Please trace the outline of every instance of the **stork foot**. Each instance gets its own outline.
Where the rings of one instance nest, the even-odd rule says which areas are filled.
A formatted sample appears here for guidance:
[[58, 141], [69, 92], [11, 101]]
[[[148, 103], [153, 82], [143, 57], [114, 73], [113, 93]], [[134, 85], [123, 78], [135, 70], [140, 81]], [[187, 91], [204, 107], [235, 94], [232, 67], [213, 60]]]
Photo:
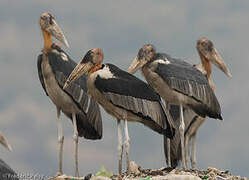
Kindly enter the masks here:
[[57, 172], [56, 174], [56, 178], [58, 176], [60, 176], [64, 173], [60, 172]]
[[140, 173], [140, 169], [141, 167], [136, 164], [135, 161], [130, 161], [130, 172], [133, 174], [139, 174]]
[[118, 157], [119, 159], [118, 170], [119, 168], [119, 174], [123, 173], [122, 172], [122, 159], [123, 149], [123, 145], [121, 145], [123, 144], [119, 145], [118, 149], [119, 153]]
[[168, 162], [167, 163], [168, 167], [171, 167], [171, 159], [170, 152], [171, 154], [170, 149], [170, 140], [171, 139], [167, 138], [167, 158]]
[[122, 137], [121, 124], [121, 120], [119, 119], [117, 119], [118, 133], [118, 171], [120, 175], [122, 172], [122, 158], [123, 150]]
[[127, 139], [125, 143], [126, 151], [126, 160], [127, 168], [127, 172], [129, 175], [131, 171], [130, 166], [129, 154], [130, 144], [130, 139]]
[[79, 177], [78, 164], [78, 134], [76, 133], [73, 138], [75, 143], [75, 177]]

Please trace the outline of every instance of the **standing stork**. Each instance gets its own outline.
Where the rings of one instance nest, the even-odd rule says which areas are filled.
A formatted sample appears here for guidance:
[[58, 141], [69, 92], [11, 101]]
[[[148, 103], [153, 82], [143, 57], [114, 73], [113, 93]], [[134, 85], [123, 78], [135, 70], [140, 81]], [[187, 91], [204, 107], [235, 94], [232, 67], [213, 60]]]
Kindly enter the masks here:
[[[180, 123], [179, 128], [181, 144], [181, 154], [183, 158], [185, 157], [184, 146], [184, 133], [185, 127], [183, 113], [183, 107], [192, 109], [196, 113], [202, 117], [208, 116], [212, 118], [221, 119], [222, 121], [220, 105], [214, 93], [209, 85], [208, 79], [198, 70], [188, 63], [184, 61], [178, 59], [172, 58], [168, 55], [164, 53], [157, 53], [155, 47], [150, 44], [146, 44], [139, 50], [138, 54], [130, 66], [128, 70], [129, 73], [135, 73], [138, 69], [142, 68], [142, 72], [148, 82], [165, 101], [168, 104], [174, 104], [180, 106]], [[185, 160], [182, 161], [183, 169], [187, 169], [186, 168]]]
[[44, 39], [44, 46], [43, 53], [38, 56], [38, 72], [40, 81], [45, 92], [50, 98], [57, 108], [58, 128], [59, 154], [59, 170], [58, 174], [62, 174], [62, 166], [63, 144], [64, 139], [61, 118], [61, 111], [69, 118], [72, 120], [74, 128], [74, 133], [73, 137], [75, 145], [75, 175], [79, 177], [78, 166], [78, 136], [93, 140], [102, 138], [102, 121], [99, 107], [97, 103], [87, 95], [86, 79], [83, 75], [79, 80], [74, 82], [67, 90], [63, 90], [63, 86], [71, 71], [75, 68], [76, 64], [58, 45], [52, 43], [52, 36], [53, 36], [67, 46], [69, 46], [60, 28], [55, 21], [53, 16], [48, 13], [43, 13], [40, 18], [40, 24]]
[[[197, 41], [197, 45], [196, 47], [199, 54], [201, 60], [201, 64], [195, 64], [194, 67], [201, 71], [203, 75], [207, 76], [209, 84], [214, 92], [214, 83], [212, 82], [211, 75], [212, 70], [211, 67], [211, 62], [215, 65], [221, 70], [230, 78], [232, 77], [231, 73], [225, 64], [224, 61], [215, 48], [212, 42], [206, 38], [202, 38]], [[185, 137], [185, 154], [186, 166], [188, 158], [189, 160], [188, 153], [189, 144], [190, 140], [192, 141], [191, 156], [191, 165], [194, 170], [196, 167], [196, 135], [199, 128], [206, 119], [200, 116], [199, 116], [194, 112], [190, 109], [184, 109], [184, 120], [186, 128], [184, 133]], [[181, 153], [180, 155], [181, 150], [179, 134], [179, 131], [176, 131], [174, 138], [170, 142], [170, 152], [171, 166], [176, 167], [180, 159], [181, 161]], [[170, 112], [175, 122], [178, 124], [180, 123], [180, 119], [179, 108], [178, 106], [172, 105], [170, 108]], [[169, 160], [167, 155], [168, 145], [166, 138], [164, 138], [164, 146], [165, 156], [167, 161]]]
[[88, 72], [87, 81], [87, 86], [90, 94], [105, 110], [108, 113], [117, 119], [118, 131], [118, 147], [119, 153], [118, 157], [119, 161], [119, 174], [122, 170], [122, 154], [123, 148], [122, 143], [121, 124], [121, 120], [124, 120], [124, 124], [125, 142], [127, 171], [130, 172], [129, 152], [130, 142], [128, 131], [127, 121], [134, 122], [139, 122], [155, 131], [168, 137], [172, 138], [174, 134], [173, 122], [168, 119], [166, 115], [169, 115], [169, 112], [166, 112], [162, 102], [161, 103], [160, 97], [149, 85], [128, 73], [111, 64], [102, 64], [104, 55], [101, 49], [96, 48], [88, 51], [84, 57], [72, 72], [64, 85], [65, 90], [69, 85], [71, 83], [78, 79], [79, 77]]

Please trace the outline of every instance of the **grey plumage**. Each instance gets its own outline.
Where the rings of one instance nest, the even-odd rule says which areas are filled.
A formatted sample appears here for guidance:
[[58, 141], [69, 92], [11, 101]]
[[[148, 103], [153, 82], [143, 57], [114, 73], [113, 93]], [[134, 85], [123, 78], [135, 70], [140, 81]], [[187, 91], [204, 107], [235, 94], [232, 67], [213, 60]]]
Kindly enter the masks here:
[[48, 93], [47, 93], [44, 81], [42, 73], [42, 67], [41, 69], [42, 59], [42, 55], [38, 56], [37, 64], [38, 72], [38, 76], [42, 86], [47, 96], [48, 96]]

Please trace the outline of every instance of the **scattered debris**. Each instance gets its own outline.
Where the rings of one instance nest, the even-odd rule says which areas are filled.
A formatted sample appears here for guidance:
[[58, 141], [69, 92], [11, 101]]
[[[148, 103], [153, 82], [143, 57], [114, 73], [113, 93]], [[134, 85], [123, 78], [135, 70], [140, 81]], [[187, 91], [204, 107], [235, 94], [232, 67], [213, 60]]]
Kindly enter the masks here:
[[68, 176], [64, 174], [65, 175], [58, 175], [54, 177], [47, 179], [48, 180], [83, 180], [86, 178], [82, 177], [78, 177]]
[[140, 173], [138, 174], [133, 173], [129, 174], [123, 173], [120, 175], [114, 175], [110, 178], [113, 180], [129, 180], [133, 179], [138, 180], [249, 180], [249, 178], [237, 176], [233, 176], [229, 171], [221, 171], [215, 168], [211, 167], [209, 167], [205, 170], [195, 170], [191, 169], [185, 170], [168, 168], [152, 169], [141, 169], [141, 167], [139, 167], [139, 169]]
[[134, 180], [188, 180], [249, 180], [249, 178], [237, 176], [233, 176], [229, 171], [222, 171], [212, 167], [209, 167], [205, 170], [195, 170], [191, 169], [185, 170], [168, 168], [152, 169], [143, 169], [134, 162], [132, 161], [130, 165], [131, 165], [131, 174], [123, 173], [120, 175], [112, 175], [112, 173], [104, 168], [105, 167], [101, 167], [98, 173], [94, 176], [90, 174], [84, 177], [77, 178], [69, 176], [63, 175], [48, 179], [49, 180]]

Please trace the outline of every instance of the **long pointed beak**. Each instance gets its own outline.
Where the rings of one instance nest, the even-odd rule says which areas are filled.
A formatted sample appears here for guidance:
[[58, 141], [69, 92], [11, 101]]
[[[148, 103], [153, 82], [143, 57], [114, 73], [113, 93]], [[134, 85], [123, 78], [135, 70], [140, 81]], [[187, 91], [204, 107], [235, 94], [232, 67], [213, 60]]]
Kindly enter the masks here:
[[12, 147], [10, 145], [7, 140], [1, 132], [0, 133], [0, 143], [6, 148], [10, 151], [12, 151]]
[[66, 46], [69, 47], [69, 45], [61, 29], [54, 19], [51, 21], [53, 21], [52, 25], [47, 28], [47, 31], [51, 33], [52, 35], [53, 36], [62, 43]]
[[214, 47], [211, 52], [205, 52], [207, 53], [203, 52], [205, 53], [201, 52], [201, 53], [205, 58], [209, 60], [216, 66], [221, 70], [230, 78], [232, 78], [232, 76], [224, 61], [218, 52]]
[[74, 69], [69, 76], [65, 83], [63, 87], [64, 90], [73, 82], [77, 80], [79, 78], [84, 74], [90, 70], [91, 68], [92, 70], [93, 64], [90, 62], [84, 64], [83, 63], [79, 63]]
[[130, 74], [134, 74], [134, 73], [145, 65], [146, 61], [142, 60], [138, 60], [138, 57], [136, 56], [132, 63], [130, 65], [128, 69], [128, 71]]

